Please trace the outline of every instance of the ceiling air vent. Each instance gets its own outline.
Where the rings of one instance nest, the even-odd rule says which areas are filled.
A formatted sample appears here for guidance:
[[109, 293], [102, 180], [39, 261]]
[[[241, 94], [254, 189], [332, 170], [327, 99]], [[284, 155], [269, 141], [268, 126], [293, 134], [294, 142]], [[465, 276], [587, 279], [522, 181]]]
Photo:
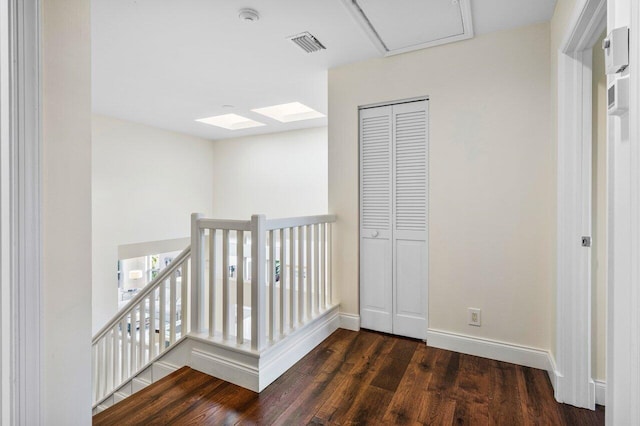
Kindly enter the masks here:
[[325, 47], [318, 39], [308, 32], [304, 32], [287, 38], [292, 41], [306, 52], [311, 53], [326, 49]]

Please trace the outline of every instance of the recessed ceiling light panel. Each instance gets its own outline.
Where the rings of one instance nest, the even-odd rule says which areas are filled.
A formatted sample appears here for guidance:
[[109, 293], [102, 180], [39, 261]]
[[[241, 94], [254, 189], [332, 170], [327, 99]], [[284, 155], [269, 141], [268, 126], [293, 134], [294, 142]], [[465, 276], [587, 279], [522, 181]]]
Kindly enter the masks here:
[[271, 118], [284, 123], [319, 118], [325, 117], [325, 115], [299, 102], [293, 102], [291, 103], [283, 104], [261, 108], [251, 110], [254, 112]]
[[231, 130], [238, 130], [251, 128], [255, 127], [264, 126], [265, 124], [253, 120], [236, 114], [227, 114], [205, 118], [195, 120], [195, 121]]

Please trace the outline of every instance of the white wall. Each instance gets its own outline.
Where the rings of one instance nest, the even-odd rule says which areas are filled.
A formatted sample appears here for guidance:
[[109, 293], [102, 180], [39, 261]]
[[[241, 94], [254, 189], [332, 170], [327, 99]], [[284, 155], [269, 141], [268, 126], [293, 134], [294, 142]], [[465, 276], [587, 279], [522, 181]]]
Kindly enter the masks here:
[[264, 214], [272, 218], [323, 214], [327, 212], [327, 128], [324, 127], [225, 140], [215, 141], [213, 161], [214, 177], [213, 183], [214, 201], [213, 213], [216, 218], [241, 219], [249, 219], [252, 214]]
[[190, 235], [190, 215], [193, 211], [212, 215], [214, 170], [212, 166], [213, 146], [211, 141], [99, 115], [93, 115], [93, 168], [92, 172], [93, 200], [93, 330], [96, 331], [113, 316], [117, 308], [117, 286], [116, 269], [119, 245], [187, 237]]
[[43, 338], [43, 420], [48, 425], [86, 425], [91, 423], [91, 165], [91, 105], [90, 0], [47, 0], [42, 2], [42, 67], [43, 99], [42, 148], [43, 288], [42, 334]]
[[[429, 327], [544, 349], [551, 348], [554, 323], [555, 239], [556, 209], [555, 146], [550, 136], [550, 77], [549, 24], [545, 23], [477, 37], [468, 41], [345, 66], [329, 71], [329, 211], [339, 216], [334, 235], [334, 281], [344, 312], [358, 314], [358, 106], [425, 95], [430, 96], [430, 130]], [[482, 328], [467, 326], [467, 307], [482, 308]]]

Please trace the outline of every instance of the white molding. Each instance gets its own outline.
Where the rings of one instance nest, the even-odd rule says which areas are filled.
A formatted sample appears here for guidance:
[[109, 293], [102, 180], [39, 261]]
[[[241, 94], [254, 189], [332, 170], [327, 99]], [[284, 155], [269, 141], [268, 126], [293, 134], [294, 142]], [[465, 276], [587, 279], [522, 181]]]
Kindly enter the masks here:
[[298, 332], [291, 335], [281, 342], [278, 346], [266, 351], [260, 356], [259, 379], [258, 393], [263, 390], [339, 328], [338, 306], [335, 306], [320, 317], [304, 327]]
[[600, 405], [605, 406], [606, 396], [606, 381], [598, 380], [594, 380], [595, 384], [595, 400], [597, 405]]
[[0, 256], [2, 313], [1, 318], [1, 372], [2, 398], [0, 406], [0, 421], [9, 424], [42, 424], [41, 367], [42, 363], [41, 332], [41, 242], [40, 219], [41, 207], [40, 188], [41, 182], [40, 105], [40, 3], [36, 0], [9, 0], [2, 3], [0, 14], [0, 38], [2, 45], [0, 63], [0, 136], [2, 140], [0, 151], [0, 205], [1, 237]]
[[191, 360], [189, 366], [193, 369], [237, 385], [258, 392], [259, 377], [258, 366], [247, 364], [231, 357], [198, 349], [193, 349], [191, 355]]
[[558, 53], [558, 184], [557, 259], [557, 313], [556, 317], [557, 369], [555, 388], [556, 400], [580, 407], [595, 409], [595, 384], [591, 377], [591, 248], [581, 247], [581, 236], [590, 236], [592, 231], [591, 216], [591, 159], [592, 83], [591, 62], [593, 45], [604, 28], [607, 0], [584, 0], [576, 4], [568, 30]]
[[609, 284], [607, 296], [607, 366], [606, 423], [614, 425], [636, 425], [640, 424], [640, 354], [640, 163], [640, 3], [636, 0], [610, 0], [609, 5], [609, 24], [611, 28], [629, 26], [630, 63], [628, 69], [621, 74], [610, 76], [609, 82], [628, 74], [630, 90], [629, 96], [630, 104], [629, 113], [621, 117], [609, 117], [609, 165], [609, 245], [608, 260]]
[[429, 329], [427, 333], [427, 346], [439, 348], [457, 352], [525, 366], [540, 369], [549, 372], [554, 371], [552, 357], [548, 351], [519, 345], [501, 342], [493, 340], [433, 329]]
[[364, 13], [356, 3], [356, 0], [341, 0], [343, 4], [357, 24], [362, 30], [382, 56], [387, 57], [440, 45], [456, 42], [473, 38], [474, 34], [470, 0], [459, 0], [462, 18], [463, 28], [463, 33], [459, 35], [446, 37], [433, 41], [397, 49], [389, 50], [372, 27], [369, 21], [364, 15]]
[[360, 331], [360, 316], [355, 314], [339, 313], [340, 328], [353, 331]]

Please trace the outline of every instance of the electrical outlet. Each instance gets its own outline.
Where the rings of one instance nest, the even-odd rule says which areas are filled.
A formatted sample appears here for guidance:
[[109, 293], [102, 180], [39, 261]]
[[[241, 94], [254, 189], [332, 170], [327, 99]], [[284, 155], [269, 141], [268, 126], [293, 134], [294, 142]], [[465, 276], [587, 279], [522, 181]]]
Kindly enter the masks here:
[[480, 327], [481, 325], [481, 310], [477, 308], [468, 308], [468, 324], [473, 326], [477, 326]]

